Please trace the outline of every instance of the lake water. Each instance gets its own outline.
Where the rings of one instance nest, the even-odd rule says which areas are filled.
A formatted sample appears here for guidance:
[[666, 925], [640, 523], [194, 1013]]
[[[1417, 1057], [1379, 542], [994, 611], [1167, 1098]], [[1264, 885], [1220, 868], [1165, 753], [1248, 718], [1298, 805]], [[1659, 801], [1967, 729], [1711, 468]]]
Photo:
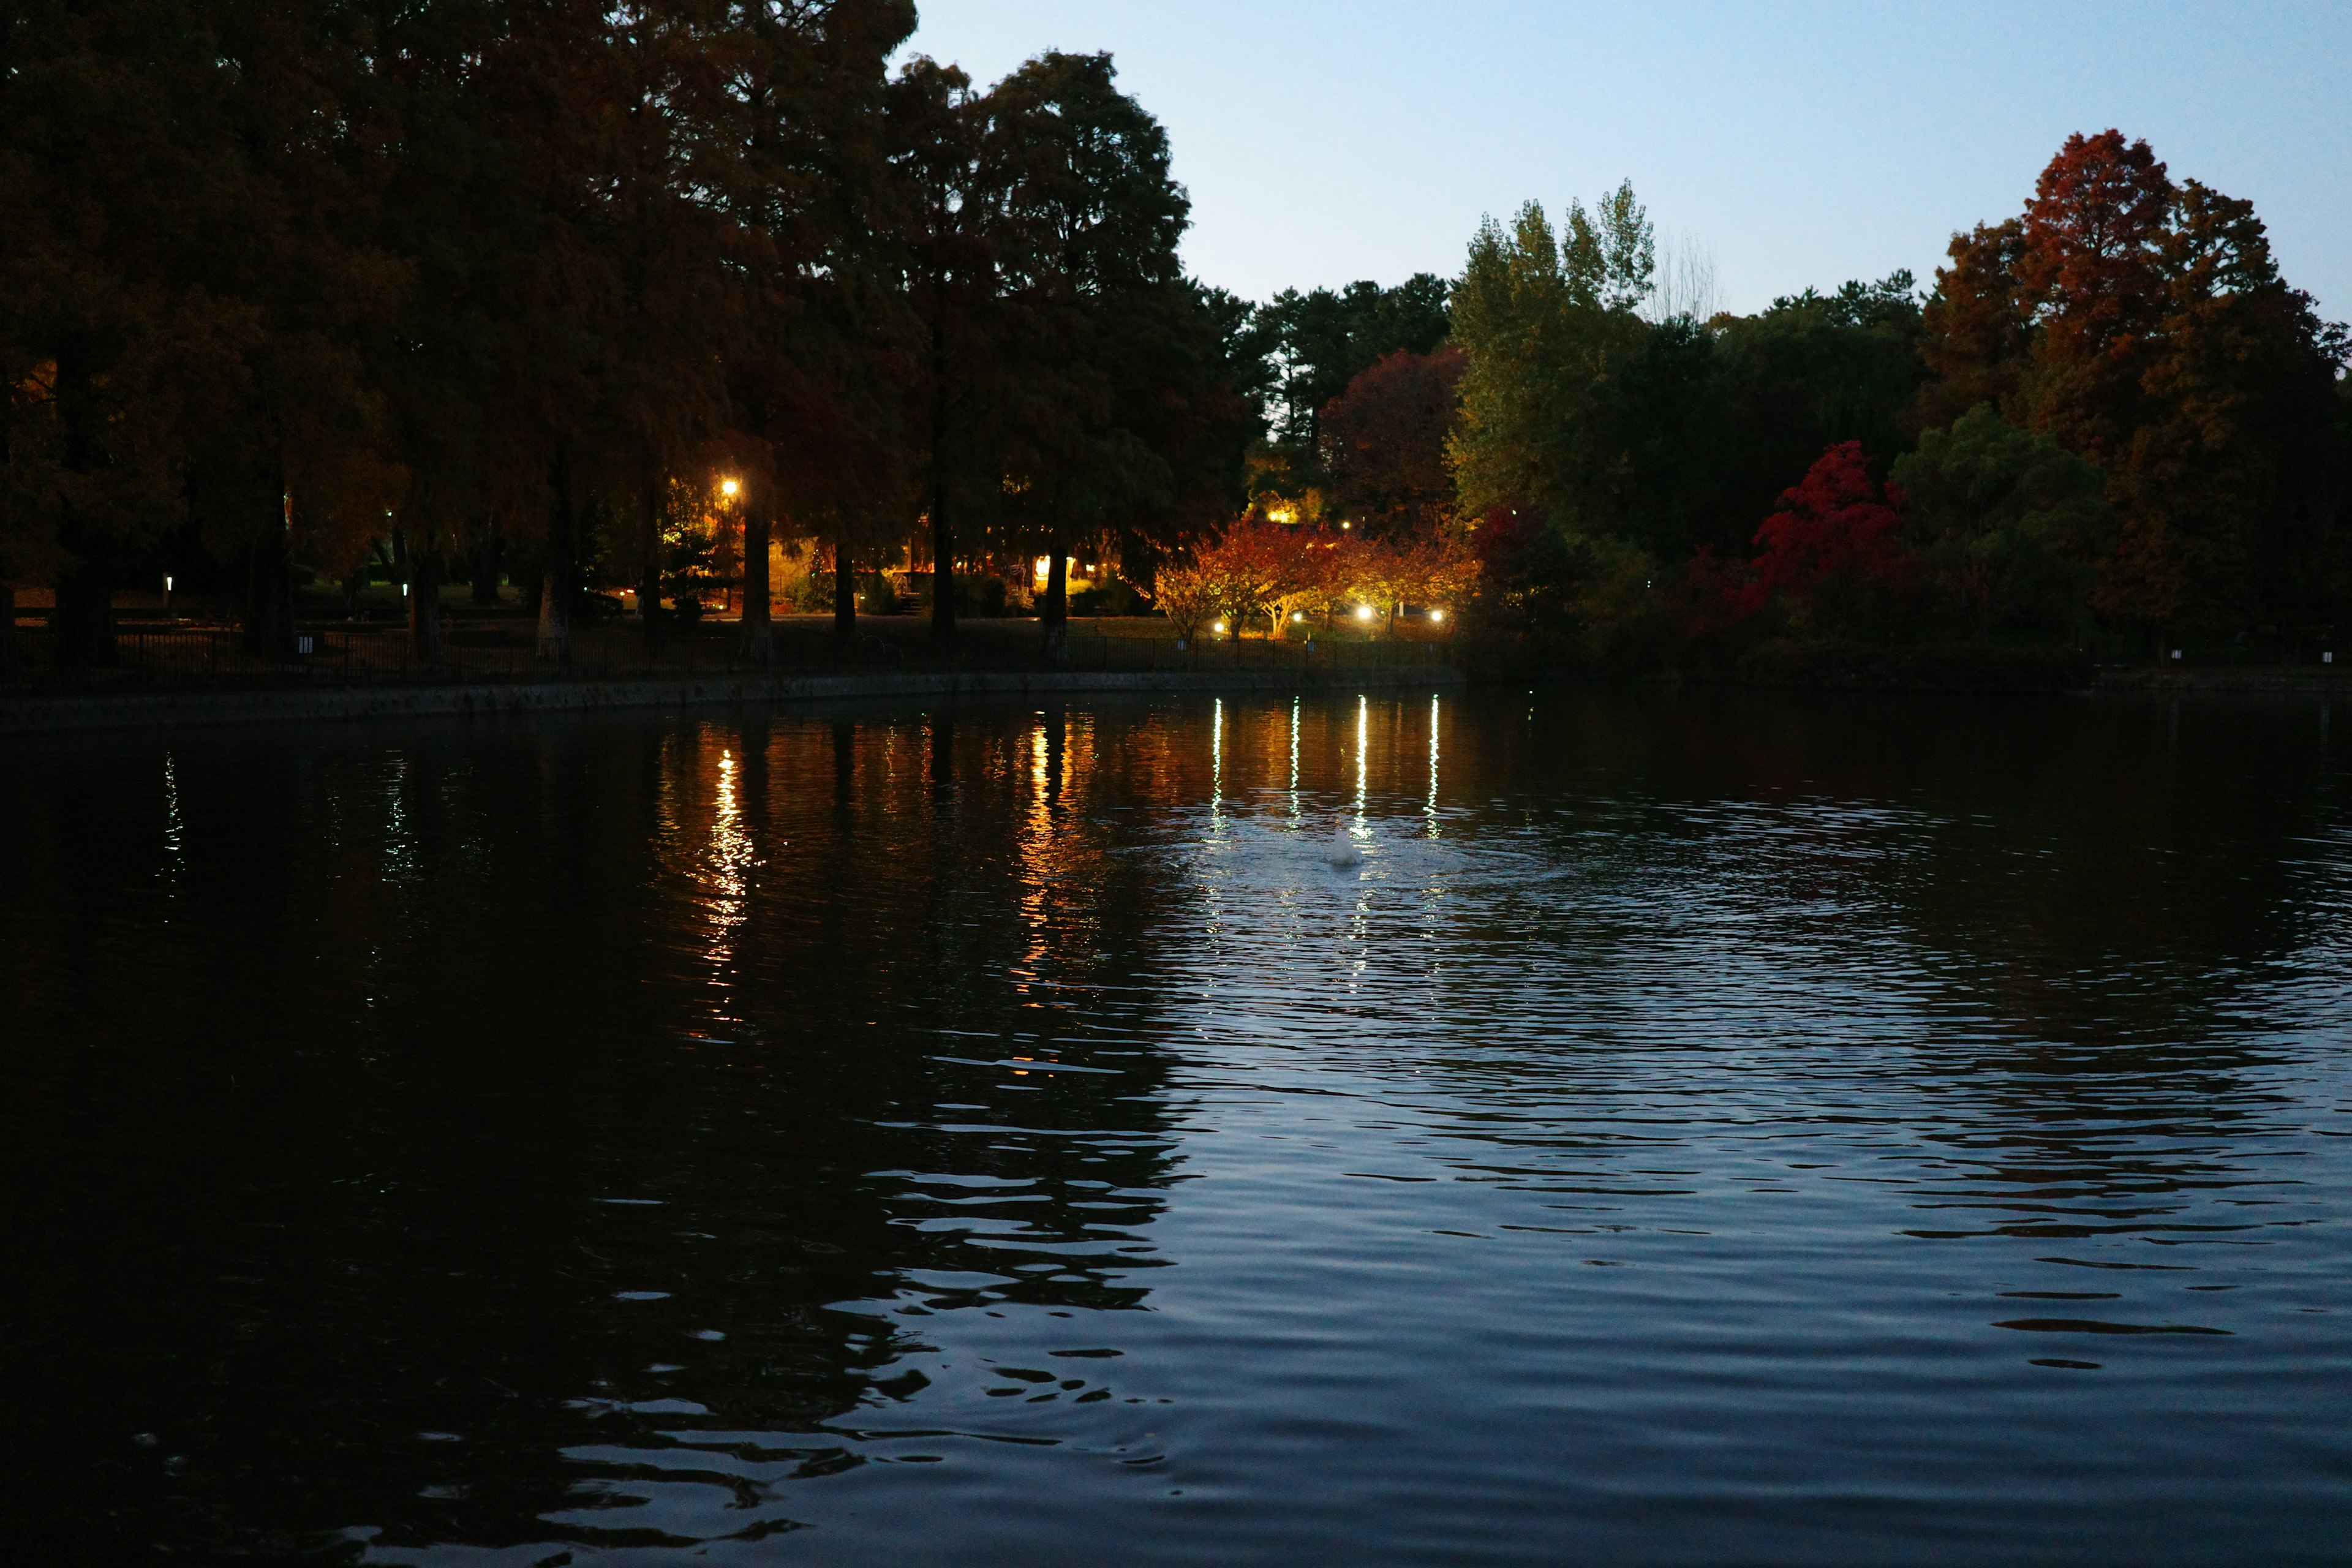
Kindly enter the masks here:
[[2342, 1563], [2352, 1534], [2352, 733], [2318, 702], [1612, 696], [1490, 690], [294, 728], [6, 742], [0, 754], [0, 1382], [7, 1405], [0, 1553], [19, 1560], [528, 1563]]

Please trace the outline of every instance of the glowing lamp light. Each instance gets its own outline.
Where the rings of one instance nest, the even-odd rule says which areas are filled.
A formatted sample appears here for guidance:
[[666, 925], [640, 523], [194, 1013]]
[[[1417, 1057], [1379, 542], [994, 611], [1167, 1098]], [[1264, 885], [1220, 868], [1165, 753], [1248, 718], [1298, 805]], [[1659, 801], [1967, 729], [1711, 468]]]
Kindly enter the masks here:
[[1303, 622], [1306, 618], [1304, 612], [1294, 612], [1291, 619], [1295, 622]]
[[1443, 608], [1433, 608], [1429, 613], [1429, 618], [1433, 623], [1442, 623], [1446, 616]]
[[730, 478], [722, 480], [719, 487], [722, 496], [731, 500], [739, 493], [740, 484], [736, 479]]
[[1351, 521], [1342, 521], [1339, 527], [1344, 531], [1351, 529]]
[[1357, 611], [1357, 619], [1368, 622], [1374, 618], [1375, 611], [1370, 605], [1361, 605]]
[[1219, 633], [1223, 633], [1227, 629], [1224, 621], [1220, 620], [1213, 623], [1213, 630]]

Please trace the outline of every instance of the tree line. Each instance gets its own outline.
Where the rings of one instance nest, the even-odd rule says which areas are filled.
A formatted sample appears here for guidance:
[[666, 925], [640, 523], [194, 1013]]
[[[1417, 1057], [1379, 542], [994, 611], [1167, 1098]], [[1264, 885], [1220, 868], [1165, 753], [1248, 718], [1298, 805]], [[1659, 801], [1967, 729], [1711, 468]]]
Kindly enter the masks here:
[[1924, 295], [1909, 274], [1782, 299], [1751, 317], [1644, 312], [1655, 268], [1651, 226], [1629, 185], [1556, 226], [1539, 205], [1481, 228], [1450, 301], [1457, 397], [1442, 436], [1424, 426], [1420, 450], [1444, 444], [1459, 516], [1476, 526], [1483, 625], [1494, 642], [1527, 659], [1705, 665], [1808, 644], [1888, 647], [1937, 641], [2145, 653], [2200, 641], [2305, 653], [2329, 643], [2352, 597], [2352, 546], [2343, 503], [2352, 481], [2352, 390], [2346, 383], [2347, 333], [2282, 278], [2252, 204], [2170, 174], [2147, 145], [2112, 131], [2067, 140], [2019, 216], [1959, 235]]
[[1048, 649], [1061, 633], [1066, 552], [1107, 539], [1143, 569], [1233, 514], [1262, 393], [1235, 356], [1251, 312], [1183, 276], [1175, 249], [1189, 216], [1161, 127], [1117, 85], [1108, 57], [1045, 53], [983, 91], [954, 67], [919, 58], [889, 68], [915, 20], [905, 0], [38, 0], [13, 10], [0, 42], [0, 384], [6, 386], [0, 578], [52, 583], [60, 662], [100, 665], [113, 656], [112, 593], [171, 569], [234, 588], [247, 640], [258, 652], [291, 651], [290, 560], [343, 577], [382, 553], [400, 559], [421, 653], [436, 651], [440, 583], [453, 563], [495, 584], [501, 563], [537, 594], [541, 653], [562, 659], [590, 580], [634, 580], [649, 627], [659, 616], [665, 534], [730, 480], [741, 533], [747, 654], [766, 650], [768, 540], [781, 528], [829, 547], [845, 618], [856, 563], [926, 528], [938, 630], [953, 634], [955, 563], [995, 552], [1049, 555]]
[[828, 554], [835, 624], [853, 629], [858, 573], [919, 539], [939, 637], [953, 637], [960, 565], [1045, 556], [1044, 652], [1065, 637], [1068, 557], [1107, 551], [1171, 613], [1281, 629], [1311, 606], [1451, 603], [1493, 656], [1528, 664], [1720, 664], [1791, 643], [2167, 647], [2183, 638], [2325, 643], [2352, 587], [2342, 503], [2352, 468], [2346, 333], [2281, 278], [2252, 205], [2169, 172], [2118, 132], [2069, 139], [2018, 216], [1960, 234], [1927, 289], [1906, 272], [1702, 319], [1691, 288], [1662, 288], [1654, 231], [1632, 187], [1480, 227], [1460, 276], [1286, 292], [1255, 306], [1187, 278], [1176, 254], [1190, 212], [1160, 125], [1119, 89], [1108, 57], [1045, 52], [984, 90], [950, 64], [898, 57], [915, 19], [904, 0], [665, 0], [623, 8], [579, 0], [36, 0], [0, 32], [0, 580], [48, 583], [59, 662], [102, 665], [113, 649], [112, 594], [170, 570], [232, 593], [251, 647], [289, 651], [295, 564], [355, 582], [380, 558], [406, 581], [418, 655], [436, 655], [443, 579], [526, 584], [543, 655], [561, 660], [591, 584], [631, 581], [649, 633], [693, 520], [723, 513], [738, 541], [746, 655], [769, 651], [769, 541], [809, 540]]

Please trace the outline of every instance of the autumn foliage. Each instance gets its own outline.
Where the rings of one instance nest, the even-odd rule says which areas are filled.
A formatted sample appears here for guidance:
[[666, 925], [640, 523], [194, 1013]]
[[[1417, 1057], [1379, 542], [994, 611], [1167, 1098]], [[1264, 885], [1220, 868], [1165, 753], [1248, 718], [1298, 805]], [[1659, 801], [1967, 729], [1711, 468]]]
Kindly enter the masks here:
[[1476, 562], [1462, 542], [1445, 537], [1370, 539], [1347, 531], [1276, 523], [1252, 518], [1238, 522], [1213, 543], [1200, 549], [1192, 563], [1163, 568], [1159, 576], [1157, 603], [1187, 638], [1208, 618], [1221, 619], [1237, 631], [1256, 623], [1268, 637], [1282, 636], [1297, 616], [1328, 616], [1346, 606], [1368, 606], [1392, 626], [1396, 614], [1406, 605], [1446, 610], [1468, 595], [1476, 576]]
[[1916, 563], [1902, 544], [1901, 489], [1872, 481], [1860, 442], [1849, 441], [1833, 446], [1815, 462], [1800, 483], [1781, 494], [1779, 510], [1764, 521], [1754, 539], [1760, 551], [1753, 562], [1754, 578], [1748, 592], [1758, 601], [1773, 596], [1807, 605], [1824, 594], [1901, 594], [1916, 577]]

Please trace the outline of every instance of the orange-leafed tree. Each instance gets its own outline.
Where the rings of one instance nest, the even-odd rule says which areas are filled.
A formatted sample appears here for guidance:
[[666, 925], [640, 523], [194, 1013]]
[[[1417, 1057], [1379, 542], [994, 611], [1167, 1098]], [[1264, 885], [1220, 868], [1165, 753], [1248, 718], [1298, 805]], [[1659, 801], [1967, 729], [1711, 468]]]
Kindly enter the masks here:
[[2094, 603], [2110, 626], [2245, 633], [2267, 621], [2330, 619], [2332, 598], [2352, 584], [2335, 531], [2345, 445], [2335, 426], [2346, 339], [2280, 278], [2263, 226], [2248, 203], [2171, 174], [2147, 144], [2113, 131], [2070, 137], [2043, 172], [2020, 216], [1957, 238], [1927, 311], [1925, 355], [1938, 379], [1922, 396], [1922, 419], [1932, 427], [1988, 402], [2012, 424], [2047, 435], [2101, 469], [2116, 515], [2115, 546], [2100, 563]]

